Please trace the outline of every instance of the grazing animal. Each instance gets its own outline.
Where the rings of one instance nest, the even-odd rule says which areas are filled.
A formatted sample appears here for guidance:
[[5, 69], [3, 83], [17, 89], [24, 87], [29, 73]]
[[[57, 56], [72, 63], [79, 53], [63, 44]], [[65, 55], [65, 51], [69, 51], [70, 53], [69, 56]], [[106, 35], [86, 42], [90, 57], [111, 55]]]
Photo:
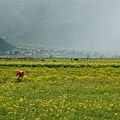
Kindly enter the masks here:
[[18, 78], [23, 78], [25, 73], [24, 72], [20, 70], [16, 70], [16, 76], [18, 76]]

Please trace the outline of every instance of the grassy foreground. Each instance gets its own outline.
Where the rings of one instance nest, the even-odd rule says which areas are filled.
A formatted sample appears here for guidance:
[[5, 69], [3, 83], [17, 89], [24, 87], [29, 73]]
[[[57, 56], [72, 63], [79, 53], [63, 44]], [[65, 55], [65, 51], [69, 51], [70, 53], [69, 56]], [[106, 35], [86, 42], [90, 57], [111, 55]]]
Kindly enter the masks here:
[[[37, 61], [21, 61], [23, 60], [15, 61], [8, 61], [0, 61], [0, 120], [119, 120], [120, 118], [120, 60], [81, 60], [77, 61], [65, 60], [59, 60]], [[18, 83], [15, 74], [15, 69], [19, 69], [25, 71], [25, 76], [23, 80]]]

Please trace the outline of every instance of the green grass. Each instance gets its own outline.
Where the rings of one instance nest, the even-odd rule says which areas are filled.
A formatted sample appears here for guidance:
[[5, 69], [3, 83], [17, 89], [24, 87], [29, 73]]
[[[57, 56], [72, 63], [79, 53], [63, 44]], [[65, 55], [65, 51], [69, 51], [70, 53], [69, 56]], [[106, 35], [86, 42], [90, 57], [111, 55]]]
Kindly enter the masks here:
[[[120, 60], [82, 60], [78, 61], [64, 60], [59, 60], [53, 61], [49, 61], [0, 61], [0, 80], [2, 81], [0, 84], [0, 120], [119, 120], [120, 118], [120, 68], [111, 66], [112, 65], [119, 66]], [[15, 70], [19, 68], [25, 72], [25, 76], [23, 80], [18, 83], [15, 74]], [[75, 67], [82, 64], [86, 65], [84, 67]], [[44, 64], [49, 66], [40, 66]], [[32, 67], [31, 64], [37, 65]], [[24, 62], [25, 66], [21, 66]], [[5, 62], [8, 63], [4, 66]], [[68, 66], [62, 66], [70, 64]], [[53, 67], [49, 67], [50, 64]], [[57, 67], [54, 65], [59, 65]], [[88, 67], [87, 65], [92, 65]]]

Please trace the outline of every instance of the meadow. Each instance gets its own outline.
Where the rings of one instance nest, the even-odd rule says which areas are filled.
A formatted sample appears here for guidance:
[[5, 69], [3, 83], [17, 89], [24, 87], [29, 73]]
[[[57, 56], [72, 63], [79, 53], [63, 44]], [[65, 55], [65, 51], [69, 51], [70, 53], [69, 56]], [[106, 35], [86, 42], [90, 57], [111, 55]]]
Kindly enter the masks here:
[[[80, 60], [60, 59], [55, 60], [0, 60], [0, 120], [120, 120], [120, 59], [102, 59]], [[15, 73], [15, 69], [19, 69], [25, 72], [25, 76], [19, 83]]]

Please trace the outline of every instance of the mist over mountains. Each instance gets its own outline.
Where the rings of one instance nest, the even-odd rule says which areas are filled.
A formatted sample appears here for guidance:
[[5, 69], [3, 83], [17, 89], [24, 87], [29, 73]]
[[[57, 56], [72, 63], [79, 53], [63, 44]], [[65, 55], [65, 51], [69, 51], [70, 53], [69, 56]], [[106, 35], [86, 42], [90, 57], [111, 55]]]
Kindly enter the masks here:
[[110, 51], [119, 52], [120, 50], [119, 46], [120, 42], [120, 13], [120, 2], [116, 0], [100, 0], [102, 1], [96, 0], [0, 0], [0, 36], [5, 39], [12, 44], [19, 46], [30, 46], [39, 47], [37, 46], [44, 47], [42, 46], [49, 47], [64, 48], [75, 49], [83, 51]]

